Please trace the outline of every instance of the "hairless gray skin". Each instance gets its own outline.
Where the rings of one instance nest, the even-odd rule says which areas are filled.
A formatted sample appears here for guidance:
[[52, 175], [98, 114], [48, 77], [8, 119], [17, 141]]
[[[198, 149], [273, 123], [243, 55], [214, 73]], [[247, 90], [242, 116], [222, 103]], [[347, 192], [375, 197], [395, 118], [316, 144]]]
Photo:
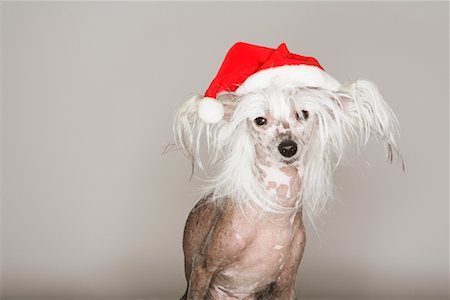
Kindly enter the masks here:
[[184, 241], [185, 263], [185, 274], [188, 281], [188, 289], [182, 299], [295, 299], [294, 288], [296, 274], [303, 252], [305, 244], [305, 233], [301, 213], [298, 212], [291, 216], [268, 215], [263, 218], [253, 215], [255, 212], [248, 212], [250, 216], [245, 216], [230, 203], [221, 208], [212, 203], [206, 203], [204, 198], [198, 203], [189, 216], [185, 229]]
[[[263, 212], [247, 207], [242, 210], [230, 199], [218, 205], [205, 198], [199, 201], [190, 214], [185, 227], [183, 245], [185, 257], [185, 275], [189, 286], [181, 299], [284, 299], [282, 300], [295, 299], [294, 285], [297, 271], [305, 246], [305, 232], [300, 209], [285, 214]], [[298, 121], [294, 110], [289, 121], [279, 122], [269, 115], [265, 116], [267, 123], [261, 130], [255, 123], [248, 126], [255, 126], [252, 131], [258, 159], [260, 163], [259, 171], [260, 179], [267, 191], [273, 194], [274, 200], [286, 207], [294, 207], [297, 200], [301, 182], [298, 170], [296, 151], [280, 156], [282, 149], [278, 147], [282, 141], [296, 141], [303, 130], [294, 127]], [[276, 148], [277, 155], [273, 155]], [[280, 157], [286, 159], [280, 161]]]

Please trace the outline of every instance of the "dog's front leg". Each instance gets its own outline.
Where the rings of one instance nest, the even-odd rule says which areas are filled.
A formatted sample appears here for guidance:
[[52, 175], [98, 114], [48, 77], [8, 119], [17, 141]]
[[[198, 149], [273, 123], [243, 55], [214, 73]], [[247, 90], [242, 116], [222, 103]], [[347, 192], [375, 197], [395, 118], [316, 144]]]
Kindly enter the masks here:
[[289, 258], [285, 266], [283, 266], [282, 271], [274, 285], [272, 291], [272, 295], [267, 299], [288, 300], [293, 300], [297, 299], [295, 295], [295, 282], [297, 273], [304, 250], [306, 242], [306, 238], [305, 231], [303, 224], [301, 224], [293, 242], [291, 250], [289, 254]]
[[[213, 222], [210, 230], [204, 239], [202, 244], [195, 250], [196, 254], [192, 256], [191, 261], [192, 265], [189, 278], [188, 290], [186, 299], [191, 300], [202, 300], [209, 296], [215, 298], [214, 293], [209, 295], [208, 291], [217, 274], [218, 274], [232, 262], [238, 259], [240, 254], [249, 244], [253, 239], [252, 231], [245, 228], [232, 226], [238, 224], [242, 224], [242, 215], [236, 213], [235, 209], [224, 209], [216, 215]], [[235, 231], [237, 227], [240, 231]]]
[[212, 277], [216, 268], [210, 266], [208, 267], [205, 263], [204, 258], [200, 257], [201, 256], [197, 256], [192, 259], [192, 267], [190, 276], [187, 296], [186, 300], [194, 300], [205, 299], [206, 294], [209, 288]]

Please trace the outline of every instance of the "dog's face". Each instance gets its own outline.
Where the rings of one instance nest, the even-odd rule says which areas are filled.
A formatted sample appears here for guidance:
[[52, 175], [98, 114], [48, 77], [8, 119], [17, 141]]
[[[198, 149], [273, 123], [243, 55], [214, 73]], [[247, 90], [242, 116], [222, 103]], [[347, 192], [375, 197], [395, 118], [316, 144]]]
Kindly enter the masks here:
[[304, 97], [302, 91], [296, 90], [277, 90], [264, 91], [247, 96], [242, 96], [241, 99], [233, 100], [238, 103], [236, 108], [238, 116], [242, 110], [246, 112], [246, 127], [250, 134], [255, 150], [258, 163], [265, 166], [271, 166], [275, 164], [280, 167], [290, 165], [298, 165], [305, 151], [306, 151], [315, 128], [315, 116], [313, 107], [308, 106], [309, 97]]
[[292, 103], [285, 108], [284, 115], [276, 116], [271, 111], [267, 111], [262, 115], [248, 121], [248, 126], [255, 144], [255, 149], [260, 163], [266, 165], [271, 163], [294, 164], [299, 160], [307, 142], [309, 123], [309, 111], [305, 110], [298, 111], [293, 103]]

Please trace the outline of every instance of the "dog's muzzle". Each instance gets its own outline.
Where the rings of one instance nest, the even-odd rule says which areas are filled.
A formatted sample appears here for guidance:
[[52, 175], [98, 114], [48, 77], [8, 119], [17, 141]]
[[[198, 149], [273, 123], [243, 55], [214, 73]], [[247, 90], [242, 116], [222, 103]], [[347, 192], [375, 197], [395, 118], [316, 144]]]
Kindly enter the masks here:
[[282, 156], [290, 158], [288, 157], [290, 157], [294, 156], [297, 152], [298, 146], [297, 148], [297, 143], [291, 140], [284, 140], [279, 144], [278, 149]]

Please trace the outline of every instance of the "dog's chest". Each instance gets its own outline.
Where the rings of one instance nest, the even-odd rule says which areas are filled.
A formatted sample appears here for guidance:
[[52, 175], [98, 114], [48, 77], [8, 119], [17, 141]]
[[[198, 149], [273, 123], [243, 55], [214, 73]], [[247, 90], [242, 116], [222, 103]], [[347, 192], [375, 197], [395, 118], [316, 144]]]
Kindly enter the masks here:
[[218, 293], [222, 292], [229, 295], [233, 295], [239, 297], [244, 297], [258, 291], [271, 283], [276, 281], [283, 269], [292, 265], [294, 257], [292, 254], [294, 245], [298, 240], [298, 236], [302, 232], [295, 225], [291, 227], [281, 226], [268, 222], [264, 224], [258, 224], [259, 228], [257, 234], [247, 248], [237, 257], [235, 261], [230, 262], [214, 280], [212, 285]]

